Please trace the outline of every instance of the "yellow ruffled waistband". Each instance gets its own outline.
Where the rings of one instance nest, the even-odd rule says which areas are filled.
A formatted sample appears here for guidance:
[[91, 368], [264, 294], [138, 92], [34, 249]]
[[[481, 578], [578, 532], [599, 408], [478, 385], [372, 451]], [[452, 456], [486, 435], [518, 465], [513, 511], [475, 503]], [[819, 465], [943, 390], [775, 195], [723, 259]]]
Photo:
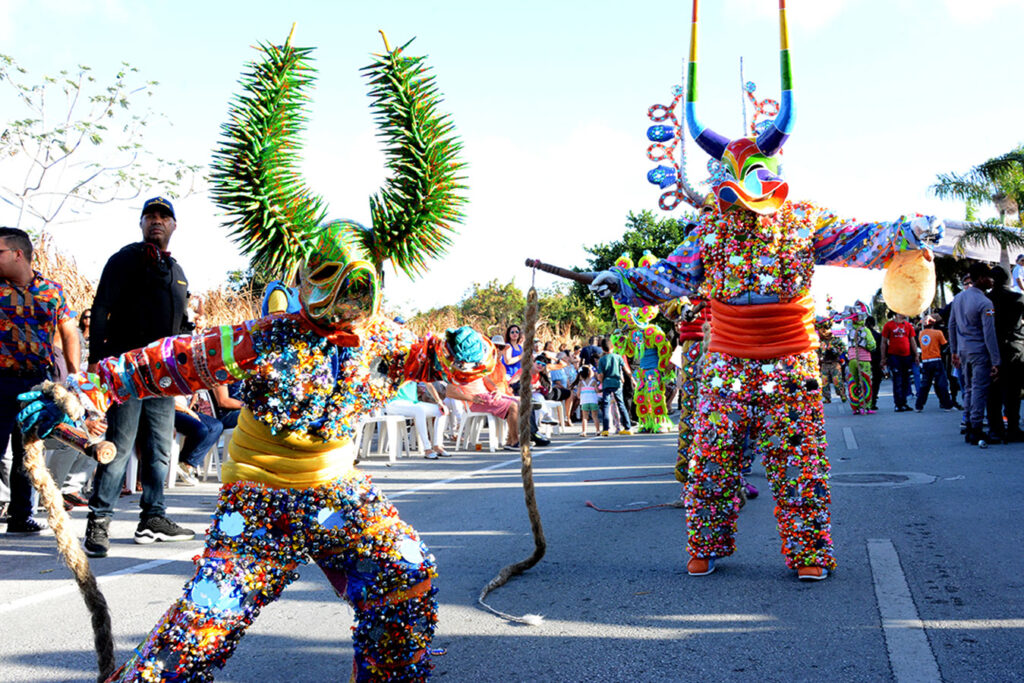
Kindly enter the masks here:
[[224, 483], [255, 482], [276, 488], [307, 488], [321, 485], [336, 479], [353, 468], [355, 451], [351, 440], [324, 441], [302, 433], [285, 431], [273, 434], [267, 426], [257, 421], [248, 409], [243, 408], [239, 416], [238, 424], [228, 445], [229, 460], [223, 463], [221, 479]]

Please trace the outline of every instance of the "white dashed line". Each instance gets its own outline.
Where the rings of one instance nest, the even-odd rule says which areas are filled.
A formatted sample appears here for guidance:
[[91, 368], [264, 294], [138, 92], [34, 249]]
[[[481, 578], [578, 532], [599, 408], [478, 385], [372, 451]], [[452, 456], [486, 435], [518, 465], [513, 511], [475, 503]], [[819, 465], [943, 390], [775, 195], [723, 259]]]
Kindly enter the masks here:
[[927, 683], [942, 682], [940, 672], [912, 597], [895, 548], [889, 539], [868, 539], [867, 546], [877, 602], [891, 667], [895, 681], [899, 683]]
[[858, 449], [858, 445], [853, 433], [852, 428], [848, 427], [843, 427], [843, 433], [847, 448], [850, 450], [854, 450]]

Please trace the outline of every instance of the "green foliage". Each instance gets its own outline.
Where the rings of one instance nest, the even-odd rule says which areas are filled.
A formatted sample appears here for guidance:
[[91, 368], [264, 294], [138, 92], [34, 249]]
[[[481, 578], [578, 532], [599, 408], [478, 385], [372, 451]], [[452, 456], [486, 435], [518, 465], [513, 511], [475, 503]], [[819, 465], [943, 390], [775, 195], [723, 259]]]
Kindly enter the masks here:
[[46, 227], [68, 211], [79, 217], [93, 206], [137, 198], [144, 192], [158, 187], [160, 193], [174, 198], [191, 192], [201, 167], [159, 158], [146, 151], [143, 133], [154, 112], [141, 106], [139, 99], [153, 95], [156, 81], [139, 81], [138, 70], [125, 62], [107, 85], [99, 81], [89, 66], [81, 65], [71, 70], [61, 70], [57, 76], [42, 75], [35, 83], [11, 56], [0, 54], [0, 88], [10, 89], [21, 112], [0, 126], [0, 156], [4, 161], [7, 178], [20, 178], [18, 184], [0, 183], [0, 222], [26, 229]]
[[[625, 231], [620, 239], [584, 248], [592, 257], [588, 259], [589, 268], [576, 270], [600, 271], [609, 269], [622, 254], [627, 254], [637, 263], [647, 249], [660, 258], [665, 257], [681, 243], [688, 232], [687, 225], [698, 221], [695, 215], [687, 214], [677, 218], [662, 216], [650, 210], [644, 210], [639, 213], [630, 212], [627, 216]], [[592, 306], [603, 325], [603, 331], [610, 331], [616, 324], [614, 313], [609, 303], [592, 294], [586, 286], [575, 282], [572, 288], [573, 295]], [[670, 321], [659, 315], [652, 323], [667, 330], [672, 328]]]
[[240, 81], [242, 92], [233, 99], [229, 109], [228, 122], [222, 126], [222, 139], [212, 161], [212, 195], [215, 202], [229, 217], [226, 226], [241, 250], [249, 255], [254, 269], [261, 272], [277, 273], [288, 279], [313, 248], [309, 235], [327, 216], [324, 201], [307, 188], [298, 170], [302, 146], [300, 136], [307, 122], [303, 110], [316, 74], [309, 57], [314, 48], [294, 48], [290, 36], [283, 46], [259, 44], [260, 58], [250, 62]]
[[378, 194], [371, 198], [370, 204], [375, 240], [368, 248], [377, 264], [391, 258], [394, 265], [411, 277], [425, 271], [425, 258], [438, 258], [446, 253], [454, 231], [452, 225], [463, 220], [460, 208], [466, 200], [461, 193], [465, 188], [462, 172], [465, 166], [458, 158], [462, 147], [454, 133], [454, 126], [449, 116], [438, 111], [441, 98], [423, 57], [411, 57], [403, 54], [410, 42], [375, 58], [374, 62], [363, 69], [371, 84], [370, 95], [380, 136], [384, 139], [386, 163], [392, 175]]
[[502, 284], [496, 279], [482, 285], [475, 283], [459, 303], [458, 308], [461, 315], [487, 321], [491, 321], [500, 327], [504, 327], [514, 321], [521, 321], [526, 302], [524, 294], [512, 281]]

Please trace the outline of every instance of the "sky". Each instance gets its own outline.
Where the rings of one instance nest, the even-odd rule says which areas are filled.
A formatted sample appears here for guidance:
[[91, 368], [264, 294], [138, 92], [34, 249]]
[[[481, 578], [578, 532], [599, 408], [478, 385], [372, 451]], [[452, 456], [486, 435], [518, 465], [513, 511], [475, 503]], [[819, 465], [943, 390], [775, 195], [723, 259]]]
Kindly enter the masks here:
[[[384, 286], [389, 306], [405, 314], [456, 302], [476, 283], [514, 280], [524, 290], [533, 279], [523, 260], [534, 257], [558, 265], [587, 267], [584, 247], [620, 238], [628, 212], [656, 208], [660, 190], [646, 182], [648, 106], [669, 103], [688, 51], [690, 3], [523, 0], [513, 3], [446, 1], [224, 2], [99, 0], [0, 0], [0, 50], [36, 76], [87, 63], [101, 79], [129, 61], [145, 78], [160, 81], [149, 104], [163, 116], [147, 128], [146, 145], [155, 155], [207, 165], [239, 76], [258, 42], [282, 42], [295, 23], [294, 44], [314, 47], [319, 81], [312, 97], [302, 170], [310, 186], [328, 201], [330, 216], [369, 222], [369, 199], [387, 177], [359, 69], [382, 47], [381, 28], [393, 46], [415, 37], [410, 52], [427, 55], [465, 148], [468, 205], [452, 249], [417, 281], [390, 274]], [[788, 0], [797, 125], [783, 156], [792, 199], [809, 199], [852, 219], [893, 220], [911, 212], [963, 219], [962, 203], [937, 200], [927, 190], [940, 172], [961, 171], [1024, 143], [1024, 92], [1015, 73], [1024, 0]], [[740, 58], [760, 97], [779, 96], [777, 4], [774, 0], [705, 0], [701, 5], [700, 103], [703, 120], [721, 133], [737, 138], [742, 132]], [[228, 239], [216, 209], [204, 191], [177, 202], [178, 226], [170, 247], [197, 292], [216, 286], [245, 262]], [[74, 256], [85, 275], [96, 279], [109, 255], [138, 238], [141, 197], [51, 227], [58, 246]], [[871, 296], [881, 283], [881, 273], [819, 267], [813, 288], [821, 306], [827, 293], [840, 306]], [[690, 143], [689, 177], [703, 179], [706, 157]], [[22, 115], [9, 99], [0, 98], [4, 120]], [[537, 273], [538, 288], [555, 284], [553, 276]], [[0, 206], [0, 225], [12, 222], [9, 208]]]

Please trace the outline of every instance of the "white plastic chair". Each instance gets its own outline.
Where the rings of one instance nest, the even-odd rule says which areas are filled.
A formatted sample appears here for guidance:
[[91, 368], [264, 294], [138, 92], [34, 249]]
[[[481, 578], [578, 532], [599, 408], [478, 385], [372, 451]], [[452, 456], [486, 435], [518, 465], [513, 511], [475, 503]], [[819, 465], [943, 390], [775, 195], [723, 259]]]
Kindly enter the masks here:
[[227, 450], [234, 428], [229, 429], [225, 429], [219, 441], [206, 453], [201, 471], [204, 483], [215, 469], [217, 480], [220, 481], [222, 464], [228, 456]]
[[563, 425], [565, 421], [564, 406], [562, 402], [546, 400], [541, 401], [542, 408], [541, 413], [546, 413], [553, 416], [557, 423], [556, 425], [545, 424], [539, 417], [538, 419], [540, 431], [547, 436], [551, 433], [553, 426], [555, 434], [564, 434]]
[[479, 440], [481, 429], [486, 425], [488, 433], [488, 447], [490, 452], [495, 452], [501, 447], [505, 439], [504, 431], [505, 421], [489, 413], [466, 412], [463, 418], [456, 441], [456, 450], [461, 450], [462, 444], [466, 444], [468, 450], [470, 444], [476, 444]]
[[396, 415], [378, 415], [360, 419], [356, 431], [356, 447], [360, 460], [368, 459], [371, 454], [372, 437], [377, 430], [377, 455], [383, 455], [386, 449], [390, 465], [396, 462], [400, 450], [404, 451], [407, 457], [410, 453], [410, 446], [407, 426], [409, 421], [404, 416]]

